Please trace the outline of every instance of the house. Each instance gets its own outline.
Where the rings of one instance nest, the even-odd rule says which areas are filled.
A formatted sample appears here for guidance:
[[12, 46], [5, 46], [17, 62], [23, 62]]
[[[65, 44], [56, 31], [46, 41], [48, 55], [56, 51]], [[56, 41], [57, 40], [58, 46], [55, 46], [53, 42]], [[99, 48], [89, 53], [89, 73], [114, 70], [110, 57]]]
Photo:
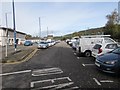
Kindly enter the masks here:
[[[10, 28], [0, 27], [0, 46], [5, 46], [6, 44], [7, 41], [8, 43], [8, 45], [14, 45], [14, 30]], [[23, 44], [23, 43], [25, 40], [26, 34], [22, 32], [16, 31], [16, 40], [17, 44]], [[7, 37], [8, 34], [8, 39]]]

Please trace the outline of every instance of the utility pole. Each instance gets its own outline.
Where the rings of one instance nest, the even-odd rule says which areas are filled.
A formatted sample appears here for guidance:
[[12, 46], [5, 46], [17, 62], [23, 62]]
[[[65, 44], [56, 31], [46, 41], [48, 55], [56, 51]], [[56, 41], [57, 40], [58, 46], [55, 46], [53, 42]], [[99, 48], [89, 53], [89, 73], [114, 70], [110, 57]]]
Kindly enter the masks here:
[[48, 26], [47, 28], [47, 38], [48, 36]]
[[16, 30], [15, 17], [15, 9], [14, 4], [14, 0], [12, 1], [13, 11], [13, 24], [14, 36], [14, 44], [15, 52], [17, 50], [17, 46], [16, 37]]
[[39, 42], [41, 38], [41, 20], [39, 16]]
[[8, 26], [7, 17], [7, 13], [5, 13], [6, 25], [6, 51], [5, 55], [7, 58], [8, 49], [7, 51], [8, 47], [8, 28], [7, 30]]

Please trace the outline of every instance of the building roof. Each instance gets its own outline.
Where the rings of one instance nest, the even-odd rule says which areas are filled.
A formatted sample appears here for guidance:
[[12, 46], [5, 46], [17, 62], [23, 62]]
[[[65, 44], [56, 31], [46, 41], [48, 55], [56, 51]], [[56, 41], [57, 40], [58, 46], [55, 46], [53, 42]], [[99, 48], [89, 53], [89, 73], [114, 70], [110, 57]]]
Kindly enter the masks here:
[[[6, 29], [12, 32], [14, 32], [14, 30], [10, 28], [2, 27], [0, 27], [0, 29], [6, 30]], [[19, 31], [16, 31], [16, 32], [21, 34], [25, 35], [27, 34]]]

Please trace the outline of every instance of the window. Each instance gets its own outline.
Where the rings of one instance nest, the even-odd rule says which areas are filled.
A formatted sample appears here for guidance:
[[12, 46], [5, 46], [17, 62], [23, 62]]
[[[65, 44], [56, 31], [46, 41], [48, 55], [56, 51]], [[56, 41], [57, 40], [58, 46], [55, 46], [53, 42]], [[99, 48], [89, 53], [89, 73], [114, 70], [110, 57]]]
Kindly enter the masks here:
[[104, 48], [111, 49], [116, 49], [118, 47], [117, 44], [109, 44]]
[[102, 47], [101, 45], [97, 44], [92, 48], [97, 49], [98, 49]]

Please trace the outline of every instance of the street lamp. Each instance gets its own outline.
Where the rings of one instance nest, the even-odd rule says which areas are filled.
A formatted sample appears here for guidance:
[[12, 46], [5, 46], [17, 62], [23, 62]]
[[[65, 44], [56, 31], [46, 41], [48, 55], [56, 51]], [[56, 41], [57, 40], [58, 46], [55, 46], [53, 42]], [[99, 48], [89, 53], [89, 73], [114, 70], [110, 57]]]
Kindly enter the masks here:
[[15, 18], [15, 9], [14, 4], [14, 0], [12, 1], [13, 11], [13, 24], [14, 36], [14, 42], [15, 52], [17, 48], [16, 35], [16, 31]]
[[39, 39], [41, 39], [41, 18], [39, 16]]
[[8, 28], [7, 30], [8, 26], [8, 21], [7, 23], [8, 20], [7, 15], [11, 12], [8, 12], [6, 13], [5, 14], [6, 26], [6, 36], [5, 34], [6, 38], [6, 51], [5, 55], [7, 58], [7, 54], [8, 42]]

